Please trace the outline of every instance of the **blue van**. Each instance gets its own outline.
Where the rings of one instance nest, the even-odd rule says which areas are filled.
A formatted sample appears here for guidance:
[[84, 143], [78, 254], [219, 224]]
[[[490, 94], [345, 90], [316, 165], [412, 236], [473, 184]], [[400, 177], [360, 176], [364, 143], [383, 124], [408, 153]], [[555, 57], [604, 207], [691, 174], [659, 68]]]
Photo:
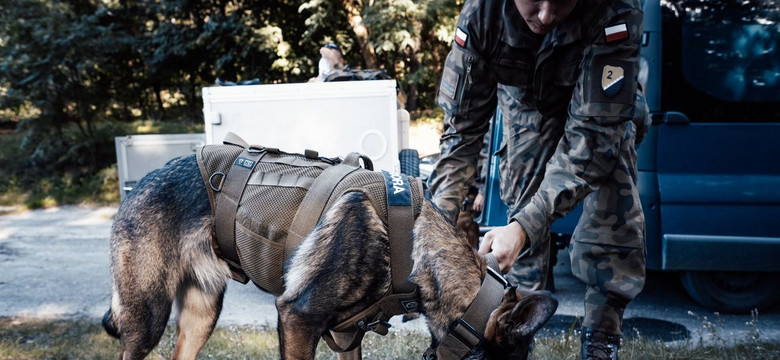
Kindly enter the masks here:
[[[780, 297], [780, 129], [780, 11], [772, 1], [754, 0], [739, 2], [724, 0], [650, 0], [645, 3], [645, 20], [640, 77], [653, 118], [653, 126], [638, 150], [639, 188], [647, 223], [647, 269], [679, 272], [684, 288], [697, 301], [713, 311], [742, 312], [769, 306]], [[483, 214], [477, 220], [483, 232], [492, 227], [506, 224], [506, 207], [499, 198], [498, 158], [494, 155], [491, 159]], [[581, 213], [580, 208], [552, 224], [552, 232], [563, 244], [570, 237]], [[501, 129], [499, 125], [492, 130], [492, 154], [496, 153], [501, 143]]]

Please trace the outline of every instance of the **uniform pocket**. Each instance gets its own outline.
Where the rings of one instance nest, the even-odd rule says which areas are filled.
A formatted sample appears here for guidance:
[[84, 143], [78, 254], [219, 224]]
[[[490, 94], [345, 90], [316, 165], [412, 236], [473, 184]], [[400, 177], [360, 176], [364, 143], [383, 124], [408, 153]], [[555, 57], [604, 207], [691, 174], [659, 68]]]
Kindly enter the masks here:
[[578, 79], [580, 63], [579, 61], [561, 65], [556, 69], [554, 76], [554, 81], [555, 85], [560, 86], [567, 87], [571, 87], [575, 86]]
[[476, 57], [459, 48], [455, 47], [451, 51], [446, 60], [437, 98], [437, 103], [447, 114], [457, 116], [467, 114], [470, 101], [468, 91], [470, 84], [471, 69]]
[[242, 268], [245, 272], [256, 285], [269, 292], [275, 294], [281, 294], [283, 288], [284, 243], [279, 242], [274, 242], [252, 231], [237, 221], [236, 226], [236, 243], [239, 250], [239, 256]]

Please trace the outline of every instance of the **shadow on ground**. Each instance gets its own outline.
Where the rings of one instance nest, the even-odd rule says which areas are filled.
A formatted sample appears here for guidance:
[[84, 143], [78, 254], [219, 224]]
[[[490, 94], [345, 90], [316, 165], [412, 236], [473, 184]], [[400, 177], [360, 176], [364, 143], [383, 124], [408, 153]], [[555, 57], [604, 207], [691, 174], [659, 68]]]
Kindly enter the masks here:
[[[624, 319], [622, 330], [624, 339], [635, 339], [639, 334], [643, 338], [651, 340], [660, 340], [666, 342], [690, 339], [691, 333], [684, 325], [668, 321], [641, 317]], [[539, 331], [538, 336], [552, 337], [570, 333], [581, 328], [580, 318], [568, 315], [554, 315], [544, 327]]]

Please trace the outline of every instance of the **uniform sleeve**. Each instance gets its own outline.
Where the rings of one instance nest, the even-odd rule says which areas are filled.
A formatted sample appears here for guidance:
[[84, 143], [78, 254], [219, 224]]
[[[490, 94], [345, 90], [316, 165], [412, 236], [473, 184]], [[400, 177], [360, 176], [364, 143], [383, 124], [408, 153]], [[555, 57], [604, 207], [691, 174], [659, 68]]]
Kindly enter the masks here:
[[531, 249], [537, 247], [545, 239], [552, 221], [564, 216], [575, 207], [590, 193], [596, 190], [613, 171], [617, 163], [622, 143], [628, 130], [627, 122], [633, 118], [636, 89], [636, 76], [638, 72], [640, 41], [642, 34], [642, 13], [638, 10], [631, 10], [613, 18], [605, 27], [615, 31], [621, 31], [624, 25], [628, 34], [622, 39], [607, 41], [605, 31], [599, 28], [585, 54], [582, 61], [582, 69], [569, 105], [568, 116], [564, 134], [547, 166], [545, 175], [538, 191], [529, 204], [513, 217], [526, 231]]
[[474, 179], [483, 138], [489, 127], [489, 121], [496, 108], [496, 81], [486, 71], [485, 61], [478, 54], [468, 41], [477, 41], [476, 36], [468, 39], [464, 46], [454, 42], [446, 60], [438, 95], [437, 102], [444, 111], [444, 127], [440, 142], [441, 158], [437, 163], [428, 181], [436, 205], [453, 221], [457, 218], [461, 203]]

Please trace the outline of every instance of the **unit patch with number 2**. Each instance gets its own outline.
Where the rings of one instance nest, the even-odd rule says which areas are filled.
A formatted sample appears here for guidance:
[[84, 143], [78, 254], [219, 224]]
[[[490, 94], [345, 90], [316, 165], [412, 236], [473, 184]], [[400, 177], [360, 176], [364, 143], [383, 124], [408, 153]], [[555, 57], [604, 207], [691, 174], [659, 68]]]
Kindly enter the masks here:
[[604, 65], [602, 72], [601, 87], [607, 97], [613, 97], [622, 89], [624, 82], [624, 70], [621, 66], [616, 66]]

